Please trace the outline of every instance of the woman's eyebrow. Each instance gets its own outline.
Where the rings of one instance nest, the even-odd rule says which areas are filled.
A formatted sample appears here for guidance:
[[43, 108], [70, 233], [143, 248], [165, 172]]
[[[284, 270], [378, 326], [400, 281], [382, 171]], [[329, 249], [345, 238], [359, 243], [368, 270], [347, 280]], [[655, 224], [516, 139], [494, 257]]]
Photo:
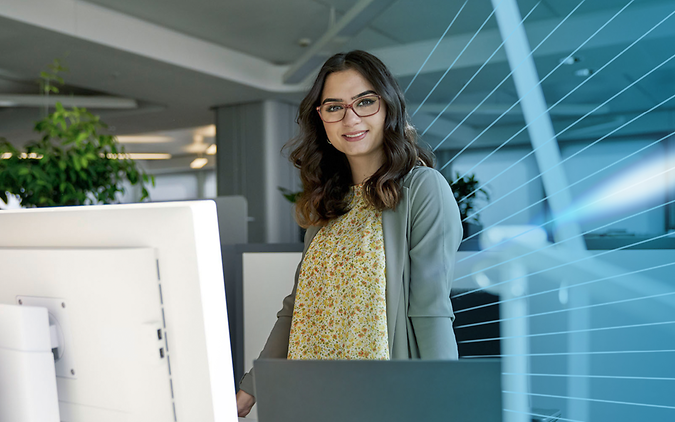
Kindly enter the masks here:
[[352, 96], [352, 100], [354, 100], [360, 97], [371, 94], [376, 94], [376, 92], [372, 90], [367, 90], [369, 91], [365, 91], [353, 97]]
[[324, 104], [328, 102], [342, 102], [342, 99], [332, 98], [327, 98], [323, 100], [321, 104]]
[[[376, 92], [372, 90], [368, 90], [361, 93], [351, 98], [353, 100], [354, 100], [360, 97], [372, 94], [376, 94]], [[320, 103], [323, 104], [330, 102], [342, 102], [344, 101], [340, 98], [326, 98]]]

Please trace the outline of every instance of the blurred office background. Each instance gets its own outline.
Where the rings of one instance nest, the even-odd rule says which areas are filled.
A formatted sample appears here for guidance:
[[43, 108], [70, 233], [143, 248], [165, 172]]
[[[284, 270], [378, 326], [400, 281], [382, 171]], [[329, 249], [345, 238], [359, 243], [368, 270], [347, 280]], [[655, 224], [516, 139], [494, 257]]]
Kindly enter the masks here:
[[[19, 147], [36, 136], [32, 129], [44, 110], [31, 105], [31, 96], [40, 93], [34, 79], [57, 57], [67, 65], [63, 95], [99, 114], [129, 152], [141, 154], [137, 162], [157, 180], [150, 192], [152, 201], [199, 199], [241, 194], [248, 202], [248, 241], [254, 244], [286, 244], [299, 241], [300, 232], [292, 217], [292, 207], [278, 189], [299, 190], [298, 175], [280, 150], [296, 132], [295, 115], [299, 103], [325, 57], [340, 51], [364, 49], [382, 58], [398, 79], [419, 133], [436, 153], [438, 168], [454, 185], [460, 176], [473, 175], [490, 197], [478, 195], [473, 205], [480, 226], [470, 233], [460, 254], [453, 301], [458, 309], [456, 328], [463, 357], [497, 356], [504, 362], [504, 408], [509, 420], [522, 421], [553, 414], [566, 421], [675, 420], [675, 234], [675, 110], [675, 5], [669, 0], [470, 0], [317, 0], [212, 2], [203, 0], [0, 0], [0, 135]], [[141, 192], [130, 187], [120, 202], [136, 202]]]

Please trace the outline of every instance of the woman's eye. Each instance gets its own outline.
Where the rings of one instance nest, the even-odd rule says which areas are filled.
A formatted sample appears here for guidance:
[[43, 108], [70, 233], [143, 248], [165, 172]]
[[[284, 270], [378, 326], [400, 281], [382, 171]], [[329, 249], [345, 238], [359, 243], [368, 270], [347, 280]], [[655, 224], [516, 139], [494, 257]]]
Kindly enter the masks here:
[[371, 98], [367, 98], [362, 100], [356, 105], [359, 107], [369, 106], [375, 103], [375, 100]]
[[328, 105], [325, 107], [325, 111], [330, 112], [334, 112], [342, 110], [342, 106], [338, 104], [334, 104], [336, 105]]

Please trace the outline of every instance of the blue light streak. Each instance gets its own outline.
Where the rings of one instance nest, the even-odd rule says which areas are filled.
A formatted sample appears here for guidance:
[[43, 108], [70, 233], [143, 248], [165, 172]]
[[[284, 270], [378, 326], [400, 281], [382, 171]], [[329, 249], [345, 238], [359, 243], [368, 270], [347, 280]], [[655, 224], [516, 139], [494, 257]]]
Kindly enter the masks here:
[[[466, 45], [452, 63], [435, 85], [430, 91], [425, 98], [412, 115], [415, 116], [420, 109], [435, 90], [448, 73], [463, 54], [476, 37], [494, 14], [496, 9], [495, 7], [486, 19]], [[504, 0], [501, 0], [497, 7], [498, 8]]]
[[[571, 289], [575, 287], [579, 287], [600, 282], [620, 277], [637, 274], [657, 269], [659, 269], [675, 265], [675, 262], [672, 263], [664, 264], [633, 271], [611, 276], [605, 277], [571, 285], [566, 287], [567, 289]], [[503, 300], [496, 302], [481, 305], [454, 311], [455, 314], [466, 312], [513, 301], [537, 296], [549, 293], [556, 293], [560, 291], [560, 287], [539, 292]]]
[[[463, 241], [470, 239], [491, 228], [498, 225], [507, 220], [545, 201], [549, 198], [570, 188], [624, 161], [649, 148], [675, 135], [675, 131], [671, 133], [624, 157], [585, 177], [571, 184], [567, 187], [551, 194], [545, 197], [509, 216], [481, 230], [474, 234], [467, 237]], [[515, 236], [496, 245], [493, 245], [479, 252], [480, 253], [513, 239], [519, 236]], [[515, 191], [514, 190], [494, 201], [496, 202], [507, 196]], [[469, 258], [465, 258], [457, 262], [461, 262]], [[483, 207], [479, 212], [488, 207]], [[550, 221], [544, 224], [544, 225], [548, 224]], [[475, 212], [472, 216], [476, 214]]]
[[[455, 95], [450, 101], [432, 121], [427, 127], [421, 136], [424, 136], [429, 129], [443, 114], [448, 108], [469, 85], [489, 62], [497, 53], [504, 45], [509, 38], [514, 34], [519, 27], [523, 25], [524, 21], [528, 18], [541, 3], [542, 2], [538, 2], [519, 23], [514, 29], [502, 42], [493, 52], [483, 63], [479, 68], [473, 75], [463, 86]], [[436, 150], [434, 147], [434, 151]]]
[[551, 311], [525, 315], [517, 317], [505, 318], [463, 325], [454, 327], [455, 330], [463, 328], [466, 328], [514, 320], [541, 316], [567, 312], [584, 309], [588, 309], [593, 308], [611, 305], [631, 302], [662, 297], [673, 295], [675, 295], [675, 292], [658, 294], [636, 298], [627, 299], [590, 305], [586, 306], [582, 306]]
[[624, 376], [596, 375], [589, 375], [567, 374], [554, 374], [532, 373], [515, 373], [503, 372], [502, 375], [525, 376], [555, 377], [576, 378], [610, 379], [633, 380], [673, 381], [675, 381], [675, 378], [661, 377], [646, 377]]
[[[539, 149], [550, 142], [556, 140], [558, 136], [565, 132], [600, 108], [604, 106], [649, 75], [663, 66], [674, 58], [675, 58], [675, 54], [674, 54], [654, 68], [632, 83], [627, 86], [604, 102], [562, 130], [533, 150], [491, 179], [469, 194], [459, 202], [461, 202], [475, 193], [492, 181], [499, 177], [531, 155]], [[666, 100], [653, 107], [648, 111], [640, 114], [640, 115], [607, 134], [602, 139], [622, 128], [655, 109], [674, 98], [675, 96], [671, 96]], [[532, 122], [520, 130], [515, 134], [473, 167], [469, 171], [474, 169], [492, 155], [500, 148], [505, 145], [529, 127]], [[554, 107], [572, 93], [593, 76], [598, 74], [600, 71], [596, 72], [560, 100], [550, 107], [543, 113], [533, 120], [533, 122], [546, 114], [550, 109]], [[565, 161], [561, 161], [561, 162], [547, 170], [553, 169]], [[672, 16], [675, 12], [674, 10], [668, 17]], [[610, 60], [603, 68], [612, 62]], [[453, 184], [459, 180], [462, 178], [458, 178]], [[612, 61], [616, 59], [617, 55]]]
[[[675, 203], [675, 199], [658, 205], [612, 222], [571, 237], [560, 242], [556, 243], [552, 243], [548, 245], [527, 253], [493, 265], [463, 276], [456, 278], [455, 281], [457, 281], [502, 265], [533, 254], [563, 243], [572, 239], [577, 238], [612, 225], [629, 219], [652, 211], [666, 206], [670, 204]], [[514, 238], [520, 236], [533, 230], [542, 227], [556, 219], [553, 219], [541, 226], [530, 229], [510, 239], [500, 242], [498, 245], [505, 243]], [[477, 253], [467, 258], [472, 258], [480, 254]], [[592, 205], [591, 203], [586, 206]]]
[[647, 323], [608, 327], [602, 327], [586, 329], [554, 332], [537, 333], [517, 336], [505, 336], [501, 337], [466, 340], [458, 342], [462, 344], [467, 343], [480, 343], [490, 341], [509, 340], [507, 339], [527, 338], [540, 337], [558, 335], [563, 335], [588, 332], [608, 331], [612, 330], [632, 328], [640, 328], [654, 326], [659, 326], [675, 324], [675, 321], [667, 321], [665, 322]]
[[562, 396], [545, 394], [531, 393], [508, 391], [503, 391], [503, 393], [512, 394], [518, 394], [532, 396], [542, 397], [563, 399], [568, 400], [579, 400], [595, 402], [604, 403], [627, 405], [649, 407], [655, 408], [674, 409], [675, 411], [675, 406], [671, 406], [651, 404], [630, 402], [609, 400], [586, 398], [580, 397]]
[[[523, 100], [520, 98], [510, 107], [504, 112], [470, 142], [451, 159], [438, 170], [442, 170], [453, 161], [488, 130], [517, 105]], [[632, 0], [627, 4], [614, 15], [571, 53], [565, 58], [570, 58], [599, 33], [603, 29], [625, 10], [625, 9], [636, 0]], [[528, 95], [559, 68], [564, 64], [564, 60], [559, 64], [545, 76], [522, 97], [524, 97]], [[434, 151], [442, 145], [457, 128], [456, 126], [434, 149]], [[522, 61], [507, 77], [507, 78], [513, 74], [516, 69], [526, 61]], [[460, 124], [467, 120], [465, 118]]]
[[[662, 235], [657, 236], [641, 241], [637, 242], [607, 251], [592, 255], [555, 266], [542, 270], [509, 279], [489, 286], [491, 288], [511, 282], [520, 279], [528, 277], [546, 272], [573, 264], [581, 262], [621, 250], [653, 241], [662, 238], [670, 236], [671, 234], [667, 233]], [[452, 296], [452, 298], [460, 297], [472, 293], [484, 290], [489, 287], [485, 287], [472, 290]]]
[[468, 0], [465, 0], [464, 4], [461, 7], [436, 44], [431, 51], [419, 69], [406, 88], [404, 92], [406, 93], [428, 61], [435, 51], [449, 30], [453, 25], [468, 2]]

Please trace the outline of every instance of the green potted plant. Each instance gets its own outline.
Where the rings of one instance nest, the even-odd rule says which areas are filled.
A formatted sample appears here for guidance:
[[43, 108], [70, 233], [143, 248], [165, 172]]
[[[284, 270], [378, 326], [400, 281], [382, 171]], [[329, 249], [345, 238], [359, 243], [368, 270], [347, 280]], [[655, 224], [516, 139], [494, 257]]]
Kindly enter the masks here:
[[[57, 102], [55, 110], [36, 123], [34, 129], [41, 135], [39, 140], [30, 142], [20, 151], [4, 138], [0, 138], [0, 199], [8, 203], [7, 193], [17, 195], [23, 207], [37, 207], [79, 205], [99, 203], [108, 204], [116, 201], [116, 195], [124, 192], [123, 181], [127, 180], [133, 185], [141, 185], [141, 201], [149, 197], [145, 183], [154, 184], [154, 178], [139, 169], [134, 161], [129, 158], [114, 136], [103, 133], [107, 126], [95, 115], [83, 108], [67, 109]], [[50, 68], [52, 72], [41, 72], [41, 88], [45, 95], [59, 92], [53, 82], [64, 83], [57, 73], [65, 69], [56, 61]]]
[[474, 234], [481, 230], [479, 215], [474, 213], [474, 208], [475, 200], [479, 198], [489, 201], [489, 194], [484, 188], [479, 188], [480, 183], [476, 178], [474, 174], [468, 174], [461, 177], [460, 173], [456, 171], [454, 181], [447, 179], [450, 185], [458, 204], [465, 238]]

